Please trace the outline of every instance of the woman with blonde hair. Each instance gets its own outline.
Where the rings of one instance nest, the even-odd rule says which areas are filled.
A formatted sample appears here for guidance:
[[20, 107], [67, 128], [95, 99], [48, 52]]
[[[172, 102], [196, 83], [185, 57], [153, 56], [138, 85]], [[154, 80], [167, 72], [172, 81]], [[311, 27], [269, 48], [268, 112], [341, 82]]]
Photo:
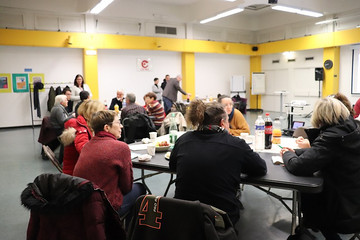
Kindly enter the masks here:
[[[315, 139], [310, 148], [298, 149], [283, 148], [281, 151], [285, 166], [289, 172], [295, 175], [310, 176], [319, 171], [323, 175], [324, 183], [323, 191], [318, 194], [301, 194], [301, 200], [304, 223], [305, 227], [315, 228], [320, 230], [327, 240], [336, 240], [341, 239], [337, 233], [353, 233], [357, 231], [360, 224], [360, 129], [348, 110], [345, 105], [335, 98], [328, 97], [318, 101], [315, 106], [311, 122], [313, 126], [320, 129], [320, 135]], [[298, 234], [303, 234], [307, 231], [299, 231]], [[296, 237], [288, 239], [298, 239]]]
[[65, 147], [64, 149], [63, 166], [63, 172], [70, 175], [73, 175], [73, 170], [75, 166], [81, 151], [84, 145], [90, 140], [93, 135], [93, 133], [90, 127], [89, 123], [91, 120], [93, 114], [101, 110], [104, 110], [105, 108], [104, 104], [99, 101], [95, 100], [87, 100], [80, 105], [78, 109], [78, 117], [71, 119], [65, 123], [65, 129], [60, 138]]
[[186, 115], [189, 122], [193, 125], [196, 130], [187, 132], [177, 140], [171, 153], [169, 166], [171, 170], [176, 171], [177, 177], [176, 181], [175, 198], [193, 201], [196, 200], [213, 206], [227, 212], [234, 225], [238, 222], [240, 215], [240, 201], [236, 198], [236, 193], [240, 183], [240, 174], [244, 173], [250, 176], [261, 176], [266, 174], [267, 170], [265, 161], [246, 144], [244, 140], [230, 135], [228, 131], [229, 127], [228, 116], [223, 107], [220, 103], [214, 102], [206, 104], [199, 100], [193, 100], [190, 105]]

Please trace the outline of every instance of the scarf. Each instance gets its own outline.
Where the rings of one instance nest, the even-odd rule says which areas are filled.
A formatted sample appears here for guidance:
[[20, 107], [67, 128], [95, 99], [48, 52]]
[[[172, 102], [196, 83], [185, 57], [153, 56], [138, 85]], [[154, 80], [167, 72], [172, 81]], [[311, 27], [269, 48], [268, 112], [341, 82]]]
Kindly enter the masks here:
[[234, 107], [233, 107], [231, 113], [228, 115], [229, 119], [229, 123], [231, 121], [234, 115]]

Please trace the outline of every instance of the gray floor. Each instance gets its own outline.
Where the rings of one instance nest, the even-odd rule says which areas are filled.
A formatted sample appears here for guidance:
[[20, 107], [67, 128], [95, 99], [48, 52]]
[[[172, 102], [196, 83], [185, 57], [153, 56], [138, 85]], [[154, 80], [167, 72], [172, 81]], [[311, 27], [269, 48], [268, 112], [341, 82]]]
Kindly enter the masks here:
[[[40, 156], [41, 145], [37, 141], [39, 130], [39, 126], [34, 129], [30, 128], [24, 128], [2, 129], [0, 131], [0, 178], [2, 182], [0, 189], [0, 240], [16, 240], [25, 239], [29, 213], [20, 203], [20, 194], [29, 182], [32, 182], [37, 175], [48, 172], [54, 173], [58, 172], [53, 165], [48, 161], [43, 161]], [[246, 185], [241, 198], [246, 210], [241, 210], [240, 234], [239, 239], [253, 240], [264, 239], [286, 239], [290, 232], [291, 214], [281, 205], [279, 201], [251, 186]], [[161, 174], [146, 181], [155, 195], [163, 195], [165, 189], [169, 178], [169, 174]], [[258, 114], [253, 112], [248, 112], [246, 116], [251, 128]], [[290, 196], [291, 192], [284, 190], [273, 190], [283, 196]], [[134, 177], [140, 176], [140, 170], [134, 169]], [[172, 186], [168, 195], [170, 198], [174, 193], [174, 186]], [[319, 234], [315, 234], [318, 239], [323, 239]], [[276, 113], [271, 113], [272, 116], [276, 116]], [[310, 119], [304, 119], [308, 123]]]

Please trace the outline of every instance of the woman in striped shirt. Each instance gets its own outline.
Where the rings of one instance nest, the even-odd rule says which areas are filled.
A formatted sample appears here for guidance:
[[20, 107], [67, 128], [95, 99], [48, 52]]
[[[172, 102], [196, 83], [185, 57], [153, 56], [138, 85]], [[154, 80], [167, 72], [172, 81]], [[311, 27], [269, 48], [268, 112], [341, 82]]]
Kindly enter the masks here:
[[159, 129], [165, 117], [165, 113], [163, 108], [161, 104], [156, 100], [156, 94], [152, 92], [148, 92], [144, 97], [145, 104], [145, 108], [148, 113], [148, 114], [153, 121], [156, 128], [157, 129]]

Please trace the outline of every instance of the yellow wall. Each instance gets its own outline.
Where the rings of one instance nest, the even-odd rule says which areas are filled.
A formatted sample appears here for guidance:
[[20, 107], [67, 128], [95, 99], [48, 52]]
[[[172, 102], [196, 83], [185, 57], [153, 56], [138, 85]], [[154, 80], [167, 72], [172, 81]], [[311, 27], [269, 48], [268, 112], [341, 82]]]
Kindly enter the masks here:
[[[195, 96], [195, 62], [194, 53], [205, 53], [238, 54], [252, 56], [250, 59], [250, 73], [254, 71], [261, 71], [261, 58], [252, 57], [288, 51], [296, 51], [321, 48], [324, 48], [324, 59], [332, 59], [334, 63], [333, 69], [325, 71], [325, 79], [323, 87], [323, 94], [324, 96], [338, 91], [339, 79], [338, 81], [339, 67], [339, 46], [358, 43], [360, 42], [360, 28], [331, 33], [327, 33], [304, 37], [261, 44], [257, 45], [259, 51], [251, 51], [253, 45], [247, 44], [181, 39], [151, 37], [102, 34], [74, 33], [41, 31], [25, 30], [0, 29], [0, 45], [23, 46], [50, 47], [60, 47], [90, 49], [129, 49], [152, 50], [174, 51], [182, 53], [182, 72], [184, 79], [183, 85], [186, 91]], [[98, 99], [98, 85], [97, 56], [87, 56], [84, 52], [84, 74], [87, 82], [93, 90], [94, 99]], [[261, 97], [256, 107], [255, 96], [250, 96], [250, 104], [251, 108], [260, 108], [261, 104]]]
[[261, 72], [261, 56], [251, 56], [250, 59], [250, 108], [253, 109], [261, 109], [261, 95], [253, 95], [251, 94], [252, 78], [252, 73], [255, 72]]
[[340, 56], [340, 48], [338, 47], [329, 47], [331, 48], [326, 48], [324, 49], [323, 58], [323, 63], [327, 60], [332, 60], [333, 62], [333, 67], [330, 69], [325, 69], [324, 67], [324, 72], [323, 91], [322, 96], [325, 97], [329, 95], [337, 93], [339, 89], [339, 76]]
[[[195, 96], [195, 54], [193, 53], [182, 53], [182, 75], [183, 79], [182, 88], [193, 97]], [[188, 97], [183, 95], [183, 99], [187, 99], [185, 98]]]
[[84, 70], [83, 68], [84, 74], [84, 78], [86, 82], [89, 86], [93, 95], [92, 98], [97, 100], [99, 99], [99, 95], [98, 90], [99, 89], [98, 84], [98, 63], [97, 54], [95, 55], [87, 55], [86, 52], [87, 49], [83, 49], [83, 64]]

